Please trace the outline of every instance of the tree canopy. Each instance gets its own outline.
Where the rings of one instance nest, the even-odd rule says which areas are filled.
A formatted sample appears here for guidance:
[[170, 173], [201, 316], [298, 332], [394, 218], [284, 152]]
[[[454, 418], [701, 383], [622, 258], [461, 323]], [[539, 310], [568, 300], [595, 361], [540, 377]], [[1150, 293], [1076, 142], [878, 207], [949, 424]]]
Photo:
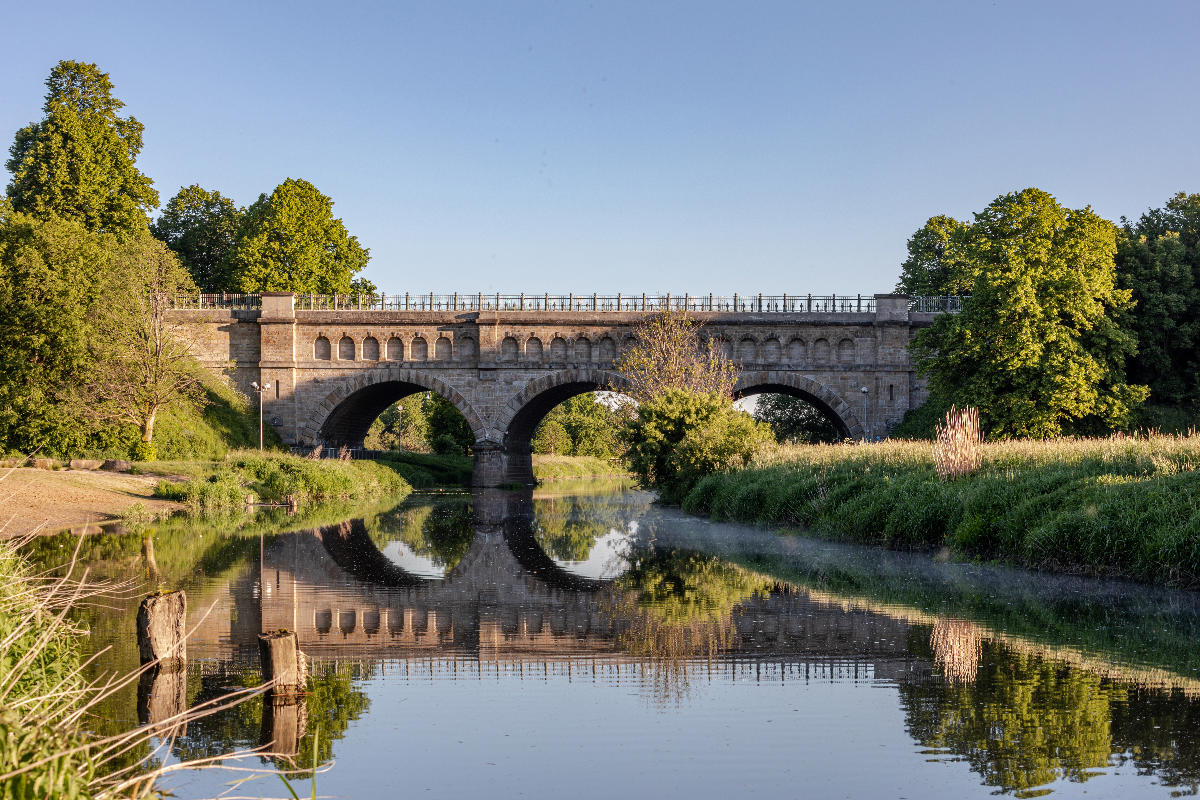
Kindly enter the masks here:
[[43, 119], [17, 131], [6, 167], [13, 177], [6, 191], [14, 209], [44, 219], [54, 216], [79, 223], [89, 230], [127, 236], [146, 229], [148, 212], [159, 203], [151, 180], [138, 170], [135, 163], [143, 145], [143, 125], [135, 118], [118, 114], [125, 104], [113, 96], [111, 79], [94, 64], [61, 60], [49, 74]]
[[1044, 191], [1028, 189], [997, 198], [962, 231], [948, 238], [943, 261], [954, 263], [956, 272], [971, 276], [971, 298], [960, 315], [943, 315], [914, 338], [912, 347], [920, 373], [929, 377], [931, 391], [955, 403], [979, 407], [989, 436], [1040, 438], [1122, 425], [1147, 394], [1145, 387], [1128, 385], [1124, 375], [1125, 359], [1136, 350], [1136, 337], [1121, 327], [1121, 319], [1133, 306], [1130, 290], [1116, 287], [1115, 259], [1117, 228], [1088, 209], [1069, 210]]
[[823, 413], [810, 403], [801, 398], [779, 393], [765, 393], [759, 395], [754, 410], [754, 417], [769, 424], [779, 443], [803, 443], [836, 442], [840, 437], [837, 427]]
[[232, 289], [243, 292], [284, 291], [325, 294], [349, 294], [352, 290], [352, 279], [369, 261], [369, 251], [361, 246], [355, 236], [349, 234], [342, 220], [333, 216], [333, 201], [306, 180], [288, 178], [269, 195], [264, 194], [247, 209], [243, 226], [232, 260]]
[[244, 211], [218, 191], [210, 191], [194, 184], [180, 189], [168, 202], [158, 219], [151, 226], [151, 232], [177, 255], [198, 287], [205, 292], [232, 291], [231, 264]]
[[972, 282], [971, 271], [962, 256], [962, 238], [969, 229], [969, 225], [947, 216], [939, 215], [930, 218], [907, 242], [907, 259], [902, 263], [901, 276], [895, 290], [910, 296], [966, 295], [970, 293]]
[[589, 456], [608, 459], [618, 456], [621, 449], [617, 435], [621, 424], [620, 414], [610, 405], [599, 401], [596, 393], [589, 392], [571, 398], [554, 407], [539, 424], [532, 441], [534, 452], [572, 456]]
[[1136, 305], [1131, 315], [1130, 326], [1138, 338], [1138, 352], [1129, 362], [1130, 379], [1149, 385], [1152, 402], [1200, 409], [1200, 194], [1179, 193], [1169, 200], [1164, 208], [1148, 210], [1135, 224], [1123, 219], [1116, 260], [1119, 284], [1131, 292]]

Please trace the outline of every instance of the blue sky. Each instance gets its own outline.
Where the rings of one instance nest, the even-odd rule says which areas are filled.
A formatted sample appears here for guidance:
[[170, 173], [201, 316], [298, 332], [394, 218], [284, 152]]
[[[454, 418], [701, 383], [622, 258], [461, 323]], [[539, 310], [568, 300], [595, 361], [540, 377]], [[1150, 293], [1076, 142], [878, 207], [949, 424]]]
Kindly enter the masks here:
[[111, 74], [117, 94], [147, 127], [140, 168], [153, 178], [164, 203], [182, 184], [199, 183], [247, 204], [288, 177], [307, 178], [335, 200], [335, 210], [373, 255], [366, 274], [387, 291], [873, 293], [893, 287], [908, 236], [934, 213], [966, 217], [1003, 193], [1037, 185], [1073, 208], [1088, 205], [1111, 219], [1138, 214], [1180, 190], [1200, 192], [1198, 2], [1014, 2], [960, 3], [657, 2], [325, 3], [22, 3], [6, 9], [5, 47], [0, 50], [0, 136], [40, 116], [44, 79], [57, 59], [94, 61]]

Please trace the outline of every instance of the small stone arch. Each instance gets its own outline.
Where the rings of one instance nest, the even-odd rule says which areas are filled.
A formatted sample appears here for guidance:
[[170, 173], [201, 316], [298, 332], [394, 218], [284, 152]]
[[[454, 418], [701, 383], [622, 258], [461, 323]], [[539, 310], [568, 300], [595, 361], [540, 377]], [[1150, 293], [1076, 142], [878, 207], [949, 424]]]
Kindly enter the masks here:
[[453, 345], [450, 339], [445, 336], [440, 336], [436, 339], [434, 349], [435, 355], [435, 359], [439, 361], [449, 361], [453, 359]]
[[813, 359], [815, 363], [823, 365], [829, 364], [831, 360], [831, 349], [830, 344], [826, 338], [819, 338], [813, 344]]
[[804, 363], [806, 358], [806, 344], [804, 340], [796, 336], [789, 341], [787, 355], [789, 363], [793, 365], [799, 365]]
[[606, 363], [615, 360], [616, 356], [616, 343], [610, 336], [605, 336], [598, 342], [598, 361]]
[[428, 343], [421, 335], [417, 335], [413, 339], [410, 346], [410, 360], [415, 361], [426, 361], [428, 358]]
[[526, 343], [525, 350], [526, 360], [540, 362], [543, 358], [543, 345], [541, 340], [535, 336], [531, 336]]
[[754, 338], [747, 336], [742, 338], [739, 343], [737, 353], [739, 361], [743, 363], [752, 363], [757, 362], [757, 343]]
[[458, 341], [456, 349], [460, 359], [469, 359], [477, 356], [477, 347], [474, 338], [470, 336], [462, 336]]
[[773, 337], [766, 340], [763, 344], [763, 361], [772, 364], [777, 363], [781, 360], [782, 348], [780, 341]]
[[718, 345], [721, 353], [724, 358], [731, 360], [734, 358], [734, 346], [732, 341], [723, 335], [717, 338]]
[[751, 395], [772, 392], [792, 395], [802, 398], [827, 415], [844, 438], [865, 439], [865, 429], [852, 408], [837, 392], [813, 378], [786, 371], [744, 372], [734, 386], [734, 395], [739, 398]]
[[855, 342], [849, 338], [844, 338], [839, 341], [837, 351], [838, 359], [838, 363], [843, 365], [855, 363], [856, 349]]
[[331, 344], [329, 339], [322, 335], [319, 335], [314, 342], [314, 358], [317, 360], [331, 360]]
[[557, 362], [559, 363], [567, 361], [567, 344], [566, 340], [559, 336], [555, 336], [551, 342], [549, 352], [549, 358], [551, 362]]
[[339, 360], [355, 360], [356, 352], [356, 345], [353, 339], [347, 335], [343, 335], [339, 341], [338, 348], [338, 356]]
[[404, 345], [402, 340], [398, 337], [392, 335], [387, 342], [386, 349], [386, 356], [388, 361], [404, 361]]
[[590, 340], [585, 336], [580, 336], [575, 339], [573, 350], [575, 361], [582, 362], [590, 362], [592, 358], [592, 346]]
[[518, 357], [519, 346], [517, 340], [511, 336], [506, 336], [502, 341], [500, 345], [499, 356], [499, 361], [516, 361]]
[[633, 349], [637, 342], [636, 337], [631, 334], [626, 334], [622, 339], [620, 345], [620, 353], [623, 354], [627, 353]]
[[380, 354], [380, 349], [378, 340], [372, 336], [368, 336], [363, 340], [362, 347], [362, 356], [363, 360], [378, 361]]

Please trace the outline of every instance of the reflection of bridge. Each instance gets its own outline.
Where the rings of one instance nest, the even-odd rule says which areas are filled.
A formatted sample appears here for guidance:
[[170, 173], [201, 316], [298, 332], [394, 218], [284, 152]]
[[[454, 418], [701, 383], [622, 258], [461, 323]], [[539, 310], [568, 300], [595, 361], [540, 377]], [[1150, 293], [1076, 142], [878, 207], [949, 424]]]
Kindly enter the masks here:
[[[475, 484], [531, 483], [530, 438], [538, 422], [554, 405], [582, 392], [623, 386], [623, 379], [612, 370], [613, 359], [632, 342], [632, 329], [646, 311], [665, 306], [661, 299], [631, 303], [629, 297], [607, 305], [581, 298], [531, 298], [518, 304], [465, 295], [427, 303], [366, 309], [345, 301], [324, 308], [289, 294], [266, 294], [245, 308], [198, 308], [171, 312], [187, 327], [198, 357], [214, 368], [231, 368], [239, 387], [249, 392], [251, 380], [271, 385], [263, 399], [267, 418], [288, 444], [303, 447], [325, 444], [361, 445], [371, 422], [391, 403], [417, 391], [436, 391], [462, 411], [476, 438]], [[850, 438], [884, 435], [909, 410], [925, 400], [905, 349], [914, 331], [932, 321], [932, 313], [911, 311], [909, 298], [892, 294], [866, 297], [814, 298], [742, 298], [730, 303], [695, 297], [667, 298], [665, 305], [688, 307], [710, 337], [744, 368], [737, 393], [780, 392], [802, 397], [824, 412]]]
[[[196, 655], [221, 657], [252, 652], [258, 632], [282, 629], [297, 630], [302, 649], [314, 658], [460, 658], [490, 662], [557, 661], [587, 655], [621, 660], [620, 634], [630, 626], [629, 607], [616, 605], [612, 582], [585, 579], [564, 570], [539, 550], [533, 536], [529, 501], [492, 493], [475, 493], [475, 537], [468, 552], [442, 580], [423, 579], [406, 573], [376, 550], [361, 522], [345, 523], [311, 532], [282, 535], [266, 543], [257, 575], [248, 575], [231, 590], [228, 609], [204, 624], [191, 645]], [[873, 662], [874, 678], [909, 670], [908, 623], [866, 611], [848, 611], [795, 591], [780, 590], [746, 599], [732, 609], [730, 639], [721, 656], [749, 655], [758, 660], [798, 662]]]

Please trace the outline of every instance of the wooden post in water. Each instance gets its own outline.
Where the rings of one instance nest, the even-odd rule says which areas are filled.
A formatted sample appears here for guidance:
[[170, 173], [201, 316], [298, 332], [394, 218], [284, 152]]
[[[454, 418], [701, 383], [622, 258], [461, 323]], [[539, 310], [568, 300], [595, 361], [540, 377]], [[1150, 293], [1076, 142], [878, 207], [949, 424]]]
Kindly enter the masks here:
[[260, 742], [270, 753], [285, 756], [292, 756], [299, 752], [300, 743], [306, 732], [307, 722], [307, 705], [303, 700], [292, 697], [282, 698], [271, 694], [264, 698], [260, 735]]
[[186, 616], [186, 595], [182, 590], [167, 593], [152, 595], [143, 600], [137, 613], [137, 629], [140, 660], [142, 664], [156, 662], [163, 666], [180, 667], [186, 660], [185, 620]]
[[307, 671], [307, 659], [299, 649], [296, 632], [283, 630], [272, 633], [260, 634], [258, 638], [263, 681], [272, 683], [271, 691], [274, 696], [290, 696], [302, 693], [306, 685]]

